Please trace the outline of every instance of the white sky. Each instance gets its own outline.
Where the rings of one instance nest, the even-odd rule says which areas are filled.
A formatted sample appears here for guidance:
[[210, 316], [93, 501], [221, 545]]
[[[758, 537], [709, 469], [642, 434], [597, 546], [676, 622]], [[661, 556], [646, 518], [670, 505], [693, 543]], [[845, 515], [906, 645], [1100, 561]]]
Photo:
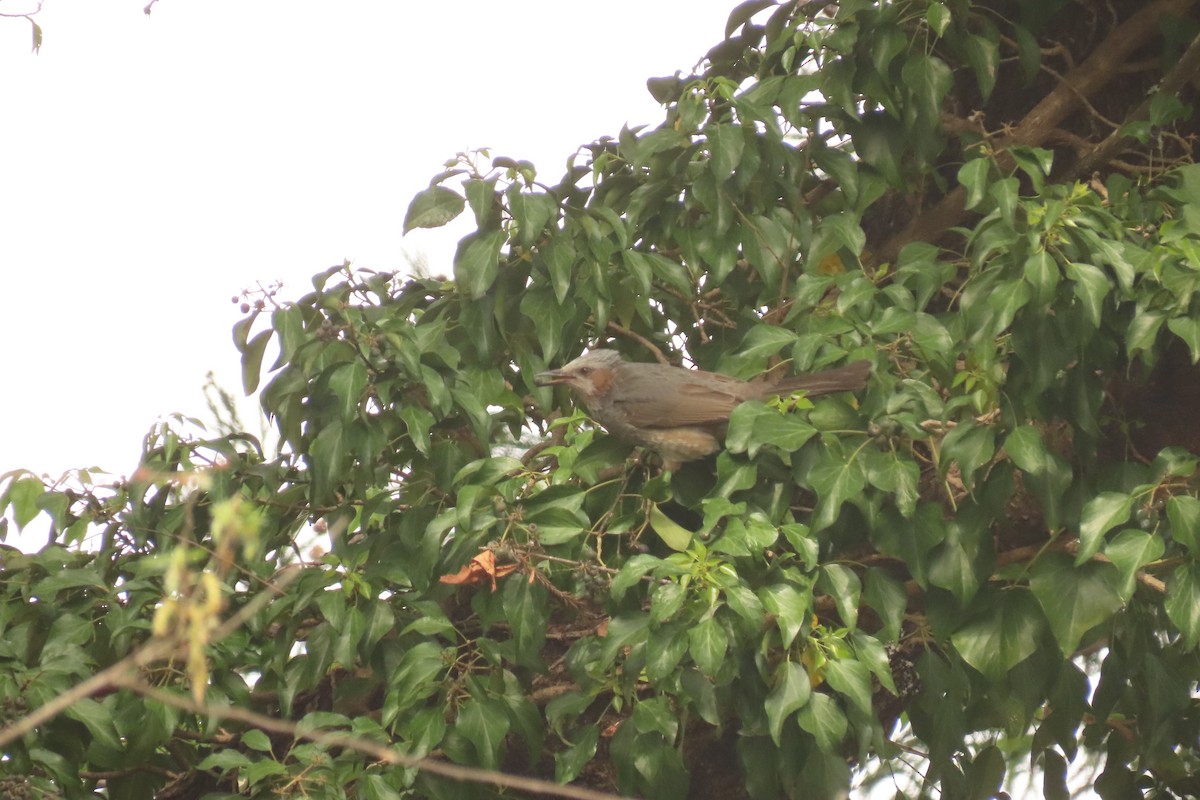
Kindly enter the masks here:
[[[658, 122], [662, 112], [645, 90], [645, 78], [689, 69], [721, 36], [733, 0], [610, 0], [601, 4], [551, 0], [434, 3], [396, 0], [320, 3], [303, 0], [159, 0], [149, 18], [141, 12], [146, 0], [47, 0], [37, 19], [46, 33], [40, 55], [31, 55], [29, 23], [0, 18], [0, 354], [0, 474], [20, 466], [56, 476], [70, 467], [98, 466], [119, 475], [133, 472], [144, 434], [155, 420], [173, 411], [207, 418], [201, 388], [209, 369], [226, 388], [240, 393], [240, 366], [229, 332], [239, 315], [229, 298], [258, 282], [284, 281], [283, 299], [309, 292], [311, 275], [346, 258], [378, 270], [404, 270], [406, 253], [424, 253], [432, 270], [449, 272], [455, 241], [466, 229], [400, 236], [408, 200], [459, 150], [490, 146], [492, 154], [531, 159], [548, 182], [560, 178], [567, 156], [580, 145], [630, 124]], [[18, 13], [22, 0], [0, 0], [0, 13]]]

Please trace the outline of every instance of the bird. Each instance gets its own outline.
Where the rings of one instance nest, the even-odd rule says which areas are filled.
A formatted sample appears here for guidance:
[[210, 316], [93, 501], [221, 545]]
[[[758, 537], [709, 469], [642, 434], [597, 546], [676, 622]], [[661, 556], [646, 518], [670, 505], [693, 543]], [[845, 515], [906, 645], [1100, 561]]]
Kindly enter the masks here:
[[813, 396], [863, 389], [872, 364], [864, 359], [845, 366], [783, 379], [777, 382], [743, 380], [716, 373], [663, 364], [626, 361], [618, 351], [595, 348], [558, 369], [536, 374], [535, 383], [541, 386], [566, 385], [586, 407], [591, 417], [612, 435], [659, 453], [667, 470], [676, 469], [683, 462], [702, 458], [721, 449], [730, 414], [740, 403], [804, 391]]

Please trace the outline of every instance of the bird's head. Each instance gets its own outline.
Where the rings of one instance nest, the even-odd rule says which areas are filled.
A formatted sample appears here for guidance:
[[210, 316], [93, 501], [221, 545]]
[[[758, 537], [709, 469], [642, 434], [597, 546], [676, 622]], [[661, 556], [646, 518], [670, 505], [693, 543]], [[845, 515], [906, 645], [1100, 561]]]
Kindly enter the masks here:
[[614, 350], [598, 349], [588, 352], [558, 369], [541, 373], [535, 376], [535, 383], [541, 386], [565, 384], [586, 402], [601, 398], [609, 391], [617, 369], [623, 362], [622, 356]]

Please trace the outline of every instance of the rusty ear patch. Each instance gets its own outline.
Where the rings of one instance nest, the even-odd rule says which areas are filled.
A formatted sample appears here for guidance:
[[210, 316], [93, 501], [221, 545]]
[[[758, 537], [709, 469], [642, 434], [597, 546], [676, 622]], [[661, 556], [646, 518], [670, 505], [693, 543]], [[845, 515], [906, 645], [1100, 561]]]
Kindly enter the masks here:
[[592, 394], [596, 396], [602, 396], [608, 393], [614, 381], [615, 375], [615, 370], [600, 368], [593, 371], [589, 379], [593, 388]]

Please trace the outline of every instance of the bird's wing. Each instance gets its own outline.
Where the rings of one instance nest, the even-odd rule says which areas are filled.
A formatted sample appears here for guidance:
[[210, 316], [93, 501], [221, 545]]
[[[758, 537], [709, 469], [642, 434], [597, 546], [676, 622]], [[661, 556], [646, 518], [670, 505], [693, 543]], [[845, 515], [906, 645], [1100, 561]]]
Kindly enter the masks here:
[[647, 372], [631, 385], [626, 381], [627, 390], [619, 404], [629, 420], [636, 420], [637, 427], [652, 428], [665, 428], [726, 423], [733, 409], [745, 399], [740, 392], [745, 387], [742, 382], [716, 374], [680, 369], [667, 372]]

